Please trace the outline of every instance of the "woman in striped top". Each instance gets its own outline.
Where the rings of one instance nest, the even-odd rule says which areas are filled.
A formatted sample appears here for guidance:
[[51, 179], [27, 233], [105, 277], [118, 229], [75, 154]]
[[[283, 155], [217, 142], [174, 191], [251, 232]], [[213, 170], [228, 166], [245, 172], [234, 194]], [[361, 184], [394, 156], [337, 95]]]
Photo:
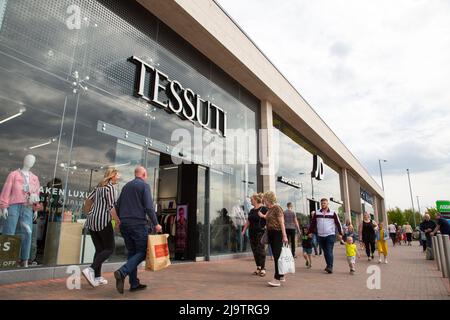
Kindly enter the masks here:
[[111, 220], [115, 220], [117, 226], [120, 222], [114, 208], [117, 196], [115, 187], [120, 177], [118, 170], [109, 167], [106, 171], [102, 180], [94, 190], [89, 194], [88, 199], [92, 199], [93, 203], [88, 215], [86, 223], [86, 227], [89, 229], [92, 240], [95, 247], [95, 253], [93, 262], [90, 267], [83, 270], [83, 274], [89, 283], [94, 287], [100, 285], [107, 284], [107, 280], [101, 277], [101, 268], [103, 263], [110, 257], [114, 250], [115, 243], [114, 236], [114, 232]]

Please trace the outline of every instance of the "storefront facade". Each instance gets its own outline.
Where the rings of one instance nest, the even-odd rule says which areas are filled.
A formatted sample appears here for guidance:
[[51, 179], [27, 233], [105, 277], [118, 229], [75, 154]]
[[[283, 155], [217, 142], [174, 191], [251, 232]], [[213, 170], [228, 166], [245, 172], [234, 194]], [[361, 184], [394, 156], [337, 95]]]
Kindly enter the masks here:
[[[41, 206], [37, 209], [37, 220], [30, 226], [31, 234], [30, 261], [43, 268], [91, 263], [94, 252], [92, 241], [84, 228], [85, 218], [82, 208], [88, 193], [99, 183], [106, 168], [116, 166], [122, 177], [117, 187], [118, 195], [125, 183], [133, 178], [134, 169], [138, 164], [147, 168], [155, 207], [165, 232], [170, 234], [169, 246], [173, 260], [206, 260], [230, 254], [241, 254], [250, 251], [247, 235], [241, 233], [250, 207], [249, 196], [255, 192], [274, 190], [279, 196], [280, 206], [293, 201], [300, 221], [307, 223], [309, 214], [322, 197], [332, 199], [330, 206], [344, 216], [348, 196], [340, 164], [285, 120], [285, 116], [271, 110], [269, 123], [279, 140], [271, 143], [278, 163], [270, 175], [261, 172], [264, 167], [260, 156], [266, 149], [260, 129], [266, 129], [268, 124], [262, 97], [248, 89], [248, 83], [234, 79], [227, 68], [219, 66], [147, 8], [145, 1], [93, 0], [54, 0], [48, 1], [0, 0], [0, 188], [4, 189], [14, 172], [22, 167], [25, 156], [32, 154], [36, 160], [30, 171], [39, 179], [39, 195]], [[181, 252], [176, 244], [175, 215], [180, 207], [187, 211], [187, 236]], [[108, 262], [123, 262], [127, 254], [121, 234], [116, 231], [116, 250]], [[0, 219], [1, 229], [13, 222], [10, 214]], [[2, 266], [5, 271], [20, 267], [11, 260]], [[15, 235], [0, 235], [20, 239], [24, 231], [18, 227]]]
[[[275, 153], [277, 156], [274, 160], [276, 168], [276, 191], [280, 205], [286, 207], [288, 202], [292, 203], [298, 218], [302, 225], [308, 225], [310, 220], [311, 212], [320, 208], [320, 199], [325, 198], [329, 199], [330, 208], [336, 211], [339, 215], [343, 223], [344, 221], [341, 192], [341, 180], [338, 168], [332, 164], [330, 160], [326, 159], [324, 155], [317, 155], [321, 152], [309, 143], [297, 132], [277, 115], [274, 115], [274, 127], [276, 130], [273, 136], [274, 140], [279, 140], [273, 144], [279, 146]], [[317, 177], [310, 174], [314, 171], [314, 156], [318, 156], [322, 161], [321, 176]]]

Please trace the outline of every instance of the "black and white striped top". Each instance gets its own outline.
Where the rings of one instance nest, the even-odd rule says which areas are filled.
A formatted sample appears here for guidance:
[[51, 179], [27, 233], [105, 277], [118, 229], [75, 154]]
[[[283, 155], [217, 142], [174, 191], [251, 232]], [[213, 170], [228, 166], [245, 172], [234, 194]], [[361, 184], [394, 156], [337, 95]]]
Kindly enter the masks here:
[[86, 226], [89, 230], [96, 231], [100, 231], [104, 229], [112, 219], [110, 211], [114, 207], [116, 200], [116, 190], [112, 183], [108, 183], [108, 184], [102, 187], [97, 187], [89, 194], [88, 198], [93, 200], [93, 204], [86, 221]]

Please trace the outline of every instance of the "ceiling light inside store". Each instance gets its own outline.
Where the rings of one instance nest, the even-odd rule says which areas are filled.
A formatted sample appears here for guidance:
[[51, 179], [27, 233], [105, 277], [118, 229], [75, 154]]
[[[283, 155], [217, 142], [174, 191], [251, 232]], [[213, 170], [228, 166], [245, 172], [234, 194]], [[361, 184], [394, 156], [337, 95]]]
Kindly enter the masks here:
[[22, 115], [26, 110], [27, 109], [23, 107], [21, 108], [20, 108], [18, 113], [11, 116], [2, 120], [0, 120], [0, 124], [2, 124], [6, 122]]
[[166, 170], [178, 169], [178, 166], [174, 166], [172, 167], [165, 167], [161, 169]]
[[38, 148], [51, 144], [51, 143], [56, 141], [58, 139], [54, 138], [51, 138], [53, 139], [49, 139], [47, 142], [40, 144], [30, 147], [29, 148], [30, 150]]

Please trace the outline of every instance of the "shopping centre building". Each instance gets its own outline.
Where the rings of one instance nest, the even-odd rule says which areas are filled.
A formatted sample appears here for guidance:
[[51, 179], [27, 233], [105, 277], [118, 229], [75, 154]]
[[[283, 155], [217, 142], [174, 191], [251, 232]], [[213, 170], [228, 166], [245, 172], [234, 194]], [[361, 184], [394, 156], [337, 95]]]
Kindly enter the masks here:
[[[330, 198], [330, 206], [338, 212], [342, 222], [349, 219], [357, 226], [362, 212], [368, 211], [376, 221], [386, 221], [383, 191], [366, 170], [289, 82], [217, 3], [211, 0], [50, 0], [44, 1], [0, 0], [0, 187], [2, 191], [0, 207], [9, 209], [7, 217], [2, 209], [0, 245], [0, 283], [64, 276], [67, 265], [87, 264], [93, 260], [94, 249], [89, 233], [84, 230], [85, 217], [82, 208], [88, 193], [102, 178], [105, 168], [115, 167], [122, 173], [117, 192], [132, 178], [137, 165], [146, 166], [158, 219], [169, 237], [169, 247], [173, 261], [202, 261], [244, 255], [250, 250], [248, 236], [241, 233], [250, 206], [248, 197], [255, 192], [275, 190], [281, 207], [292, 201], [300, 222], [305, 225], [321, 198]], [[40, 205], [30, 206], [14, 197], [14, 190], [23, 192], [24, 180], [29, 181], [29, 191], [38, 195]], [[187, 235], [181, 248], [177, 242], [176, 217], [181, 208], [187, 213]], [[125, 260], [126, 251], [122, 237], [117, 231], [115, 252], [109, 260], [110, 268]], [[20, 224], [12, 208], [37, 211], [37, 220]], [[16, 264], [24, 250], [30, 250], [29, 268], [23, 268]], [[26, 161], [32, 174], [28, 178], [21, 173], [25, 157]]]

